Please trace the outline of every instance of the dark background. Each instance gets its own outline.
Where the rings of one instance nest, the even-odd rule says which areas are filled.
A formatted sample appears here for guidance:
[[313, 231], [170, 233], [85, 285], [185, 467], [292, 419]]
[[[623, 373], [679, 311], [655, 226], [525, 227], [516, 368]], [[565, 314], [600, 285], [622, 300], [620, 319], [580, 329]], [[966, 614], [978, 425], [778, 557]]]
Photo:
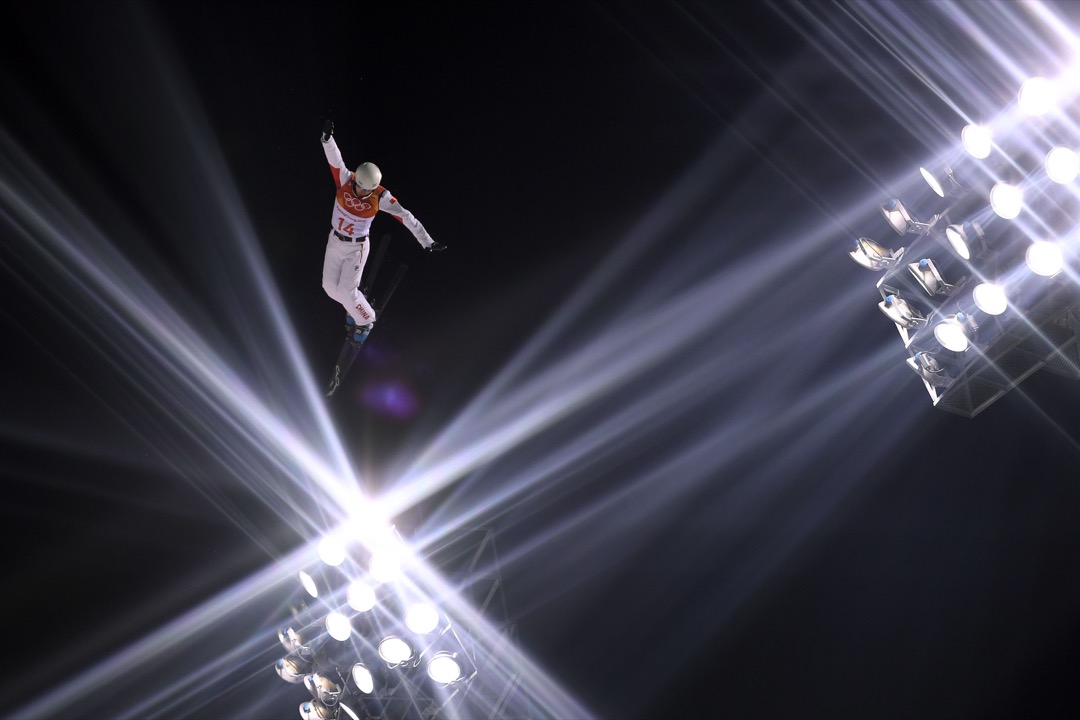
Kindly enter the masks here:
[[[256, 488], [284, 481], [249, 439], [238, 440], [169, 375], [158, 341], [177, 335], [181, 321], [147, 299], [153, 332], [89, 299], [102, 295], [88, 268], [97, 263], [130, 279], [129, 262], [279, 418], [312, 433], [284, 326], [320, 385], [338, 350], [342, 313], [320, 290], [320, 268], [333, 187], [317, 137], [329, 117], [347, 164], [376, 161], [388, 187], [449, 250], [429, 256], [390, 218], [377, 219], [374, 234], [391, 233], [388, 265], [410, 268], [330, 417], [372, 495], [394, 490], [394, 478], [569, 304], [576, 310], [510, 382], [510, 390], [586, 347], [611, 347], [613, 327], [642, 328], [608, 363], [668, 343], [664, 331], [709, 309], [675, 301], [695, 289], [724, 313], [660, 359], [594, 396], [565, 377], [537, 393], [533, 405], [576, 392], [582, 406], [401, 514], [401, 527], [420, 533], [538, 470], [597, 428], [624, 427], [577, 460], [473, 519], [497, 529], [508, 603], [523, 650], [599, 717], [995, 717], [1075, 715], [1080, 551], [1076, 382], [1039, 373], [972, 421], [933, 409], [891, 328], [875, 309], [874, 277], [845, 258], [852, 230], [871, 224], [891, 178], [910, 170], [932, 147], [818, 50], [833, 39], [787, 4], [429, 3], [7, 3], [0, 9], [4, 150], [2, 434], [6, 666], [0, 701], [26, 715], [61, 684], [312, 538], [294, 522], [305, 504], [273, 506]], [[146, 715], [291, 717], [300, 698], [273, 675], [271, 657], [238, 685], [259, 704], [226, 693], [144, 711]], [[176, 679], [166, 666], [137, 690], [98, 688], [64, 709], [64, 717], [123, 715]], [[43, 252], [16, 197], [20, 191], [85, 254], [86, 265]], [[269, 305], [258, 291], [256, 265], [236, 242], [247, 226], [281, 301]], [[399, 415], [373, 398], [389, 386], [413, 400]], [[820, 6], [821, 22], [853, 27], [837, 6]], [[242, 638], [274, 619], [260, 615], [233, 629]], [[713, 380], [668, 404], [698, 372]], [[118, 254], [96, 253], [89, 222]], [[459, 428], [440, 447], [481, 439]], [[930, 113], [946, 113], [941, 99], [924, 94]], [[659, 327], [651, 311], [677, 308]]]

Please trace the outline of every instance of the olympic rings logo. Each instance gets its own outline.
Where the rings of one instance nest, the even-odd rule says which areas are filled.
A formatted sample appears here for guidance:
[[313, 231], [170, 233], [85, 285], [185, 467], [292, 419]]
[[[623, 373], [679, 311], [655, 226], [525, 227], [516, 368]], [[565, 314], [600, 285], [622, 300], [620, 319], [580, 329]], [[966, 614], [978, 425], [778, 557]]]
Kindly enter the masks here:
[[351, 209], [354, 208], [358, 208], [362, 210], [370, 209], [372, 206], [365, 201], [346, 193], [344, 196], [344, 202], [346, 206]]

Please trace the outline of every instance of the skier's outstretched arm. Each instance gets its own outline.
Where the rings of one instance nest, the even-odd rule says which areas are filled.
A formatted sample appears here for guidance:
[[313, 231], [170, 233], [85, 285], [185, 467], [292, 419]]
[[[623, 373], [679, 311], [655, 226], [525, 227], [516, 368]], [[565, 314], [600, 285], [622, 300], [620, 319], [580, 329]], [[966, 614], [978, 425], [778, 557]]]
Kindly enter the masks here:
[[388, 191], [384, 191], [380, 201], [380, 209], [393, 216], [407, 228], [424, 248], [430, 250], [441, 250], [444, 246], [434, 241], [428, 232], [416, 217], [399, 203]]
[[321, 140], [325, 155], [329, 164], [337, 186], [340, 187], [346, 183], [351, 179], [352, 173], [345, 164], [335, 140], [332, 135], [333, 131], [333, 121], [327, 120], [325, 124]]

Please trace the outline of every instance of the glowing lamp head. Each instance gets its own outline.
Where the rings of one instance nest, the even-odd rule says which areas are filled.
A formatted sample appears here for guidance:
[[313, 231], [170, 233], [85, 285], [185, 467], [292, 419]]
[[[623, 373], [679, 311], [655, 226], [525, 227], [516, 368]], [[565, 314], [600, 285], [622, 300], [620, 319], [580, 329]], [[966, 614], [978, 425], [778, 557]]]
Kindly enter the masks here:
[[949, 225], [945, 231], [946, 238], [953, 249], [961, 258], [968, 260], [971, 256], [971, 243], [977, 240], [983, 236], [983, 231], [980, 225], [973, 220], [965, 223]]
[[992, 138], [990, 130], [987, 127], [973, 124], [969, 124], [962, 129], [961, 138], [964, 147], [968, 154], [977, 159], [984, 159], [988, 157], [992, 148]]
[[318, 546], [318, 553], [321, 560], [326, 564], [330, 566], [338, 566], [343, 562], [346, 556], [346, 550], [344, 545], [338, 537], [334, 536], [327, 536], [321, 540]]
[[406, 610], [405, 621], [408, 628], [413, 632], [419, 634], [427, 634], [435, 630], [439, 623], [439, 613], [434, 607], [426, 603], [415, 603]]
[[385, 583], [390, 582], [398, 578], [401, 572], [400, 563], [390, 550], [385, 550], [374, 553], [370, 559], [369, 570], [371, 576], [376, 582]]
[[374, 590], [368, 585], [361, 581], [354, 581], [347, 587], [347, 602], [350, 607], [359, 612], [366, 612], [370, 610], [374, 607], [376, 600], [376, 596]]
[[313, 598], [318, 598], [318, 588], [314, 580], [310, 574], [304, 571], [299, 571], [298, 576], [305, 591]]
[[1019, 92], [1018, 103], [1022, 111], [1027, 115], [1036, 116], [1044, 115], [1054, 109], [1057, 101], [1055, 87], [1049, 79], [1042, 77], [1033, 77], [1024, 82]]
[[965, 317], [961, 314], [957, 314], [954, 318], [947, 319], [937, 324], [934, 328], [934, 335], [936, 339], [945, 349], [955, 352], [965, 352], [969, 346], [969, 341], [966, 328], [964, 324]]
[[410, 645], [404, 640], [395, 636], [389, 636], [380, 642], [378, 649], [379, 656], [390, 665], [395, 666], [408, 662], [413, 657], [413, 651]]
[[990, 200], [991, 206], [996, 214], [1004, 219], [1013, 219], [1017, 217], [1022, 209], [1023, 203], [1023, 198], [1021, 190], [1015, 186], [999, 182], [992, 187], [990, 194]]
[[359, 691], [365, 694], [371, 694], [374, 689], [374, 679], [372, 673], [361, 663], [355, 663], [352, 668], [351, 672], [354, 683]]
[[460, 679], [462, 675], [461, 667], [453, 653], [445, 652], [439, 652], [434, 655], [429, 662], [427, 668], [427, 672], [430, 678], [435, 682], [444, 685], [448, 685]]
[[1051, 180], [1059, 184], [1067, 184], [1075, 180], [1080, 170], [1080, 157], [1073, 150], [1063, 147], [1054, 147], [1047, 155], [1045, 163], [1047, 175]]
[[351, 624], [347, 616], [337, 612], [330, 612], [325, 619], [325, 626], [327, 631], [331, 638], [340, 641], [345, 641], [350, 637], [352, 630]]
[[940, 182], [937, 178], [931, 171], [924, 167], [920, 167], [920, 174], [933, 191], [940, 197], [945, 198], [945, 191]]
[[1060, 247], [1055, 243], [1047, 241], [1035, 241], [1028, 249], [1026, 253], [1026, 261], [1030, 269], [1036, 274], [1047, 277], [1053, 276], [1062, 270], [1064, 262]]
[[990, 315], [999, 315], [1006, 311], [1008, 305], [1006, 296], [1001, 287], [990, 283], [981, 283], [974, 288], [972, 295], [974, 301], [979, 308], [984, 312]]

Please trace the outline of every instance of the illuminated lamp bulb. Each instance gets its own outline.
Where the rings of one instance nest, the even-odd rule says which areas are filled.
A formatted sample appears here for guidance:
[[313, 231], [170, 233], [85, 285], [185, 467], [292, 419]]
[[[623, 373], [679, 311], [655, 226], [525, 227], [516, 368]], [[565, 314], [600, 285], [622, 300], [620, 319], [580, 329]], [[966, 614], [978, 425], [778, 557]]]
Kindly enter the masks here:
[[372, 673], [361, 663], [355, 663], [351, 670], [352, 677], [355, 685], [360, 692], [367, 694], [373, 693], [374, 687], [374, 679]]
[[1072, 182], [1080, 172], [1080, 157], [1073, 150], [1063, 147], [1055, 147], [1047, 155], [1045, 164], [1047, 175], [1052, 181], [1061, 184], [1067, 184]]
[[945, 191], [940, 182], [931, 171], [924, 167], [920, 167], [920, 174], [933, 191], [940, 197], [945, 198]]
[[439, 613], [434, 607], [426, 603], [415, 603], [408, 608], [405, 617], [405, 621], [408, 628], [415, 633], [423, 635], [431, 632], [438, 626], [439, 620]]
[[990, 194], [991, 206], [996, 214], [1004, 219], [1013, 219], [1018, 216], [1022, 208], [1022, 192], [1016, 186], [999, 182], [992, 187]]
[[389, 582], [397, 578], [400, 574], [400, 565], [395, 557], [388, 551], [381, 551], [373, 554], [370, 561], [369, 569], [371, 577], [379, 583], [384, 583]]
[[304, 571], [300, 571], [298, 575], [302, 585], [306, 592], [313, 598], [318, 598], [318, 588], [314, 580], [311, 575]]
[[972, 296], [975, 303], [982, 311], [990, 315], [1000, 315], [1006, 310], [1008, 305], [1006, 296], [1004, 292], [999, 286], [989, 283], [981, 283], [974, 288]]
[[389, 664], [393, 666], [399, 665], [408, 661], [412, 657], [413, 653], [411, 646], [404, 640], [395, 636], [389, 636], [380, 642], [378, 649], [379, 656]]
[[458, 680], [461, 676], [461, 666], [456, 660], [453, 654], [445, 651], [434, 655], [428, 664], [427, 668], [427, 672], [430, 678], [435, 682], [444, 685], [448, 685]]
[[970, 258], [970, 250], [959, 226], [948, 226], [945, 231], [946, 237], [955, 252], [962, 258], [966, 260]]
[[330, 612], [325, 619], [325, 626], [328, 633], [333, 639], [340, 641], [344, 641], [348, 639], [351, 633], [351, 624], [348, 618], [340, 613], [336, 612]]
[[962, 313], [958, 313], [954, 318], [947, 319], [937, 324], [934, 329], [934, 336], [943, 347], [954, 352], [964, 352], [969, 346], [969, 342], [963, 322], [965, 318]]
[[992, 136], [988, 127], [973, 124], [969, 124], [962, 129], [961, 136], [963, 145], [968, 154], [977, 159], [984, 159], [989, 156], [992, 148]]
[[1030, 269], [1036, 274], [1047, 277], [1055, 275], [1062, 270], [1064, 263], [1061, 250], [1055, 243], [1047, 241], [1035, 241], [1028, 249], [1026, 253], [1026, 261]]
[[346, 551], [342, 542], [336, 536], [327, 536], [320, 541], [318, 548], [318, 553], [321, 560], [326, 564], [330, 566], [339, 566], [344, 560], [346, 555]]
[[1056, 92], [1051, 81], [1043, 77], [1033, 77], [1023, 83], [1018, 96], [1018, 103], [1021, 109], [1025, 114], [1033, 116], [1041, 116], [1052, 110], [1056, 103]]
[[354, 581], [348, 586], [347, 593], [347, 601], [350, 607], [359, 612], [365, 612], [370, 610], [375, 606], [376, 598], [373, 588], [361, 581]]

